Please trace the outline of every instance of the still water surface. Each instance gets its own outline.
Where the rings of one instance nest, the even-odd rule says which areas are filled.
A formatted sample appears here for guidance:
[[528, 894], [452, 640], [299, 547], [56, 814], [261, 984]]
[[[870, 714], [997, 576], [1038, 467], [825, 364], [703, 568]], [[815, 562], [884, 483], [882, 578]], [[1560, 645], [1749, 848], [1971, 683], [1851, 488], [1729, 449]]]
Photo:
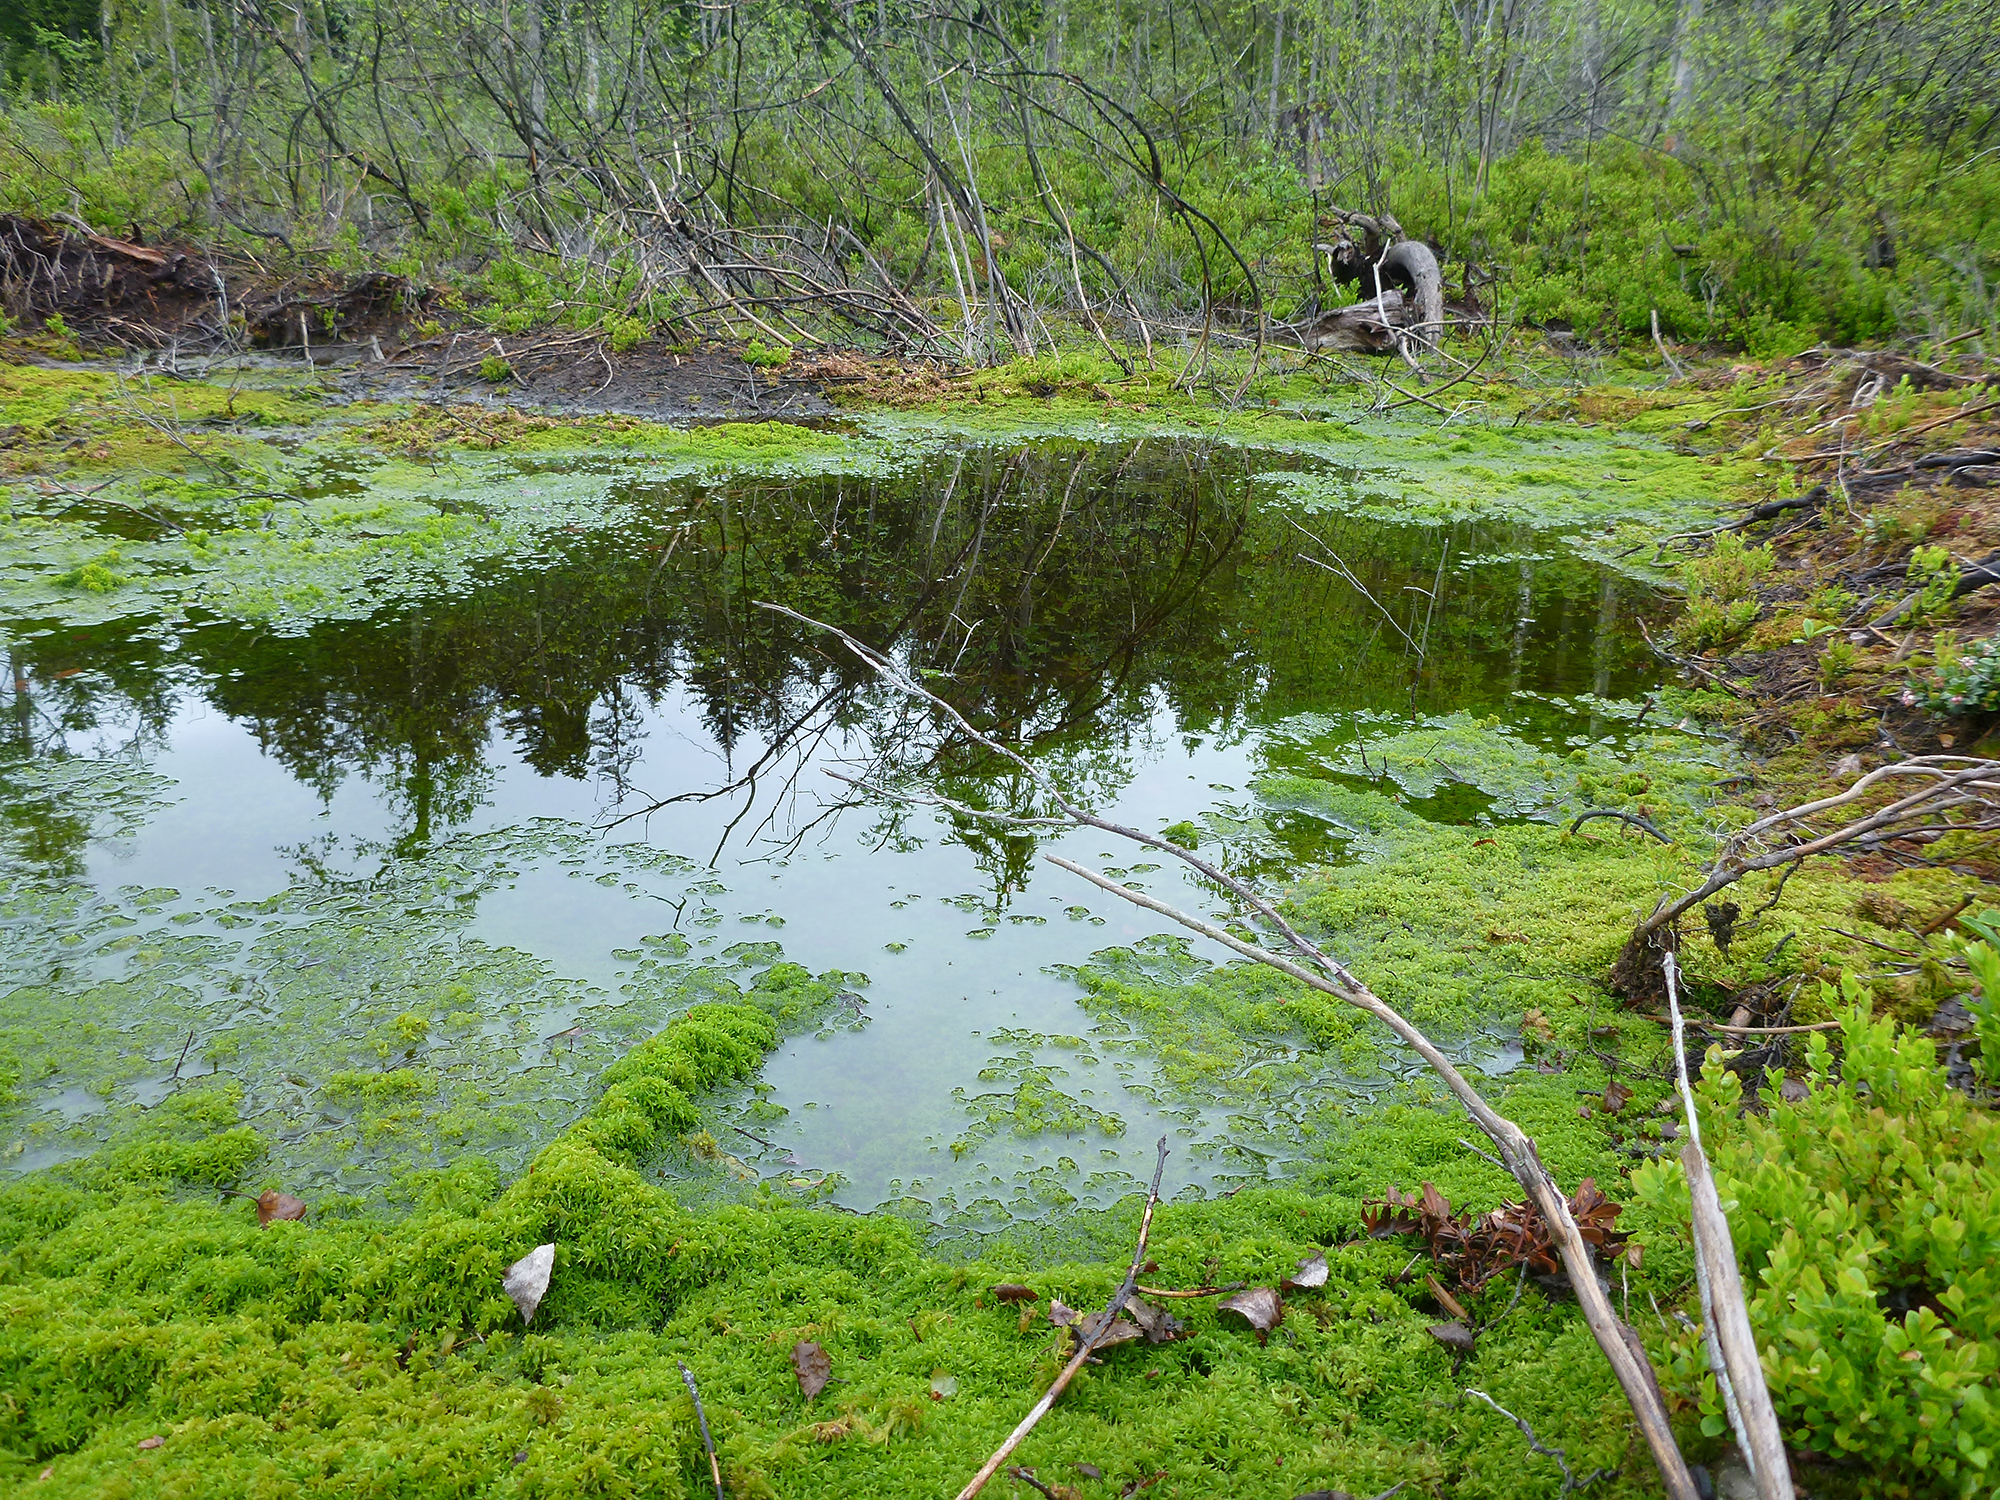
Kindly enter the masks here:
[[[1605, 706], [1643, 694], [1652, 669], [1633, 623], [1649, 591], [1572, 555], [1563, 537], [1508, 523], [1420, 524], [1305, 512], [1285, 499], [1280, 472], [1308, 461], [1188, 442], [963, 446], [892, 479], [604, 481], [636, 522], [577, 534], [547, 565], [499, 576], [459, 597], [284, 635], [228, 623], [51, 635], [16, 621], [7, 750], [9, 869], [35, 900], [14, 908], [0, 991], [39, 1018], [9, 1135], [16, 1168], [61, 1160], [196, 1077], [234, 1080], [295, 1184], [360, 1191], [471, 1149], [513, 1168], [587, 1102], [595, 1070], [699, 991], [704, 963], [744, 981], [779, 958], [840, 977], [833, 1018], [786, 1040], [756, 1083], [721, 1101], [713, 1127], [738, 1172], [814, 1182], [856, 1208], [903, 1197], [975, 1217], [1110, 1191], [1143, 1167], [1162, 1128], [1209, 1143], [1186, 1167], [1195, 1182], [1265, 1173], [1269, 1152], [1241, 1149], [1226, 1107], [1163, 1089], [1143, 1045], [1091, 1024], [1067, 967], [1168, 928], [1041, 863], [1056, 850], [1203, 911], [1216, 899], [1100, 833], [1004, 837], [941, 813], [857, 798], [828, 768], [945, 785], [959, 800], [1024, 809], [1027, 791], [953, 744], [925, 711], [884, 691], [827, 639], [755, 607], [775, 599], [895, 652], [979, 724], [994, 726], [1105, 815], [1150, 830], [1193, 820], [1233, 866], [1271, 885], [1352, 856], [1344, 829], [1258, 802], [1259, 780], [1279, 771], [1355, 782], [1369, 740], [1465, 712], [1552, 749], [1613, 733]], [[1522, 815], [1447, 775], [1414, 809], [1451, 823]], [[991, 1120], [1028, 1091], [1065, 1105], [1058, 1127], [1026, 1133]], [[447, 1093], [394, 1098], [397, 1067], [437, 1069]], [[1464, 1039], [1468, 1058], [1498, 1070], [1512, 1055], [1499, 1035]]]

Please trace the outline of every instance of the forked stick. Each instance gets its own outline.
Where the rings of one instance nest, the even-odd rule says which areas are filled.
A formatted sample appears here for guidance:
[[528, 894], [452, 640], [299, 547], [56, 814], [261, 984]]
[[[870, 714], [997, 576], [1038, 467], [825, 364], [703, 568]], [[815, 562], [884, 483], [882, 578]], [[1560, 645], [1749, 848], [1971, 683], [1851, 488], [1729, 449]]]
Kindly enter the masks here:
[[957, 1496], [957, 1500], [973, 1500], [1048, 1411], [1108, 1332], [1136, 1288], [1136, 1280], [1145, 1261], [1145, 1250], [1158, 1197], [1168, 1148], [1165, 1135], [1158, 1142], [1158, 1158], [1128, 1275], [1102, 1314], [1078, 1328], [1078, 1346], [1075, 1354], [1041, 1398]]
[[1701, 1142], [1699, 1119], [1687, 1069], [1685, 1036], [1677, 994], [1678, 969], [1672, 952], [1663, 954], [1663, 968], [1673, 1027], [1678, 1088], [1685, 1108], [1689, 1138], [1681, 1157], [1690, 1190], [1697, 1277], [1710, 1360], [1725, 1399], [1727, 1413], [1750, 1469], [1760, 1500], [1795, 1500], [1784, 1442], [1758, 1354], [1729, 1226]]
[[[1596, 1274], [1594, 1250], [1582, 1237], [1565, 1198], [1541, 1160], [1533, 1139], [1489, 1104], [1431, 1040], [1318, 945], [1301, 934], [1265, 899], [1239, 880], [1170, 841], [1096, 817], [1072, 802], [1036, 764], [972, 726], [956, 708], [924, 687], [890, 658], [836, 628], [775, 603], [759, 606], [836, 637], [887, 684], [940, 710], [962, 733], [1023, 771], [1063, 814], [1063, 819], [1023, 818], [977, 809], [939, 797], [884, 793], [907, 802], [925, 802], [1003, 825], [1048, 827], [1066, 823], [1112, 833], [1173, 856], [1237, 898], [1269, 923], [1304, 964], [1232, 935], [1221, 928], [1055, 855], [1049, 862], [1378, 1018], [1419, 1054], [1470, 1113], [1549, 1226], [1586, 1321], [1619, 1382], [1655, 1460], [1670, 1500], [1696, 1500], [1697, 1489], [1673, 1436], [1663, 1396], [1636, 1332], [1617, 1317]], [[1004, 1448], [978, 1482], [982, 1485], [1012, 1448]], [[885, 789], [841, 778], [880, 793]]]

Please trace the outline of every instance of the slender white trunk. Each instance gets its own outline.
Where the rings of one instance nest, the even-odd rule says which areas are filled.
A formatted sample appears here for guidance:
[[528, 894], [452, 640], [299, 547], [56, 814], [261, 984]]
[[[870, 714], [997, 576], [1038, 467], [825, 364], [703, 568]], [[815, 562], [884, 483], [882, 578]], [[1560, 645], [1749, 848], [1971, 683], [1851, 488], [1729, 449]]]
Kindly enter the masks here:
[[1279, 107], [1285, 32], [1285, 11], [1281, 8], [1276, 12], [1269, 91], [1268, 118], [1267, 132], [1274, 146], [1277, 142]]

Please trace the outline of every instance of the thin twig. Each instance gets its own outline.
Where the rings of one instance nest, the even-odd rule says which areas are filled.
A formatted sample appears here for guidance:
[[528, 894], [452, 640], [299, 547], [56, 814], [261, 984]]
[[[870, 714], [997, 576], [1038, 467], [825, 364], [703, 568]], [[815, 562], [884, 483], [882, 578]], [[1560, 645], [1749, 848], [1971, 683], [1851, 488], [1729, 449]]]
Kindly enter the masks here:
[[1506, 1418], [1520, 1430], [1534, 1453], [1551, 1458], [1558, 1463], [1564, 1476], [1564, 1482], [1560, 1493], [1566, 1495], [1616, 1473], [1615, 1468], [1601, 1468], [1580, 1480], [1575, 1476], [1568, 1463], [1565, 1450], [1544, 1445], [1527, 1422], [1479, 1390], [1467, 1388], [1465, 1394], [1481, 1401]]
[[725, 1492], [714, 1445], [694, 1376], [686, 1363], [676, 1360], [682, 1378], [692, 1400], [711, 1469], [716, 1500], [725, 1500]]
[[[1842, 1022], [1832, 1021], [1803, 1025], [1776, 1027], [1753, 1027], [1725, 1025], [1694, 1018], [1688, 1020], [1686, 1024], [1708, 1031], [1737, 1036], [1776, 1035], [1793, 1035], [1838, 1029]], [[1674, 1024], [1671, 1017], [1643, 1012], [1646, 1018], [1669, 1027]]]
[[1568, 832], [1573, 835], [1577, 833], [1585, 821], [1597, 818], [1609, 818], [1623, 821], [1646, 832], [1664, 844], [1669, 844], [1673, 842], [1649, 820], [1639, 815], [1615, 809], [1593, 809], [1580, 814], [1573, 822]]
[[1492, 1155], [1462, 1138], [1458, 1138], [1456, 1143], [1505, 1172], [1505, 1164]]
[[1156, 1166], [1128, 1275], [1101, 1315], [1077, 1326], [1078, 1344], [1075, 1354], [1043, 1396], [958, 1495], [957, 1500], [973, 1500], [1050, 1409], [1111, 1328], [1135, 1290], [1155, 1210], [1168, 1151], [1167, 1136], [1158, 1141]]

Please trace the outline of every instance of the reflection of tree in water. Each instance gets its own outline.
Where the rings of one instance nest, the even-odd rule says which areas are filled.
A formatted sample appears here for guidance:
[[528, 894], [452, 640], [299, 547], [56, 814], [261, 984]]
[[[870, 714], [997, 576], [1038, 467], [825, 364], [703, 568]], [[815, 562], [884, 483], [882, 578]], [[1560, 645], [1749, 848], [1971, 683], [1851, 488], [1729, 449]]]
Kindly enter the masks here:
[[83, 873], [85, 844], [100, 832], [89, 808], [48, 789], [46, 775], [34, 775], [64, 761], [119, 759], [138, 764], [161, 743], [173, 706], [166, 651], [153, 635], [128, 628], [103, 627], [5, 645], [4, 680], [0, 680], [0, 836], [8, 856], [53, 879], [75, 878]]
[[[1060, 763], [1068, 783], [1092, 798], [1115, 793], [1163, 712], [1185, 734], [1241, 734], [1249, 723], [1305, 709], [1395, 711], [1497, 706], [1516, 687], [1605, 690], [1632, 672], [1631, 644], [1616, 629], [1625, 585], [1569, 560], [1497, 564], [1437, 579], [1439, 529], [1327, 517], [1307, 518], [1381, 603], [1296, 556], [1308, 544], [1280, 508], [1253, 500], [1259, 455], [1151, 438], [1112, 446], [1057, 442], [969, 450], [902, 475], [627, 486], [639, 523], [581, 538], [552, 566], [509, 573], [461, 600], [285, 637], [220, 624], [191, 633], [180, 647], [215, 707], [248, 726], [266, 751], [324, 798], [354, 774], [382, 786], [400, 831], [396, 849], [412, 853], [466, 820], [490, 792], [489, 747], [498, 729], [542, 775], [601, 779], [608, 808], [729, 795], [740, 804], [730, 838], [799, 833], [774, 822], [785, 784], [828, 744], [949, 777], [964, 800], [1004, 805], [1016, 790], [958, 749], [811, 632], [755, 606], [776, 600], [895, 651], [971, 718]], [[642, 788], [645, 713], [675, 689], [690, 695], [723, 760], [712, 784]], [[164, 667], [140, 643], [112, 642], [97, 650], [70, 712], [165, 720]], [[1033, 854], [1028, 840], [968, 832], [998, 889], [1020, 878]], [[1465, 525], [1449, 529], [1454, 557], [1515, 553], [1533, 540], [1522, 528]], [[1419, 664], [1383, 612], [1430, 615], [1429, 651]], [[31, 736], [9, 728], [8, 754], [40, 754]], [[882, 837], [910, 836], [891, 818]]]

